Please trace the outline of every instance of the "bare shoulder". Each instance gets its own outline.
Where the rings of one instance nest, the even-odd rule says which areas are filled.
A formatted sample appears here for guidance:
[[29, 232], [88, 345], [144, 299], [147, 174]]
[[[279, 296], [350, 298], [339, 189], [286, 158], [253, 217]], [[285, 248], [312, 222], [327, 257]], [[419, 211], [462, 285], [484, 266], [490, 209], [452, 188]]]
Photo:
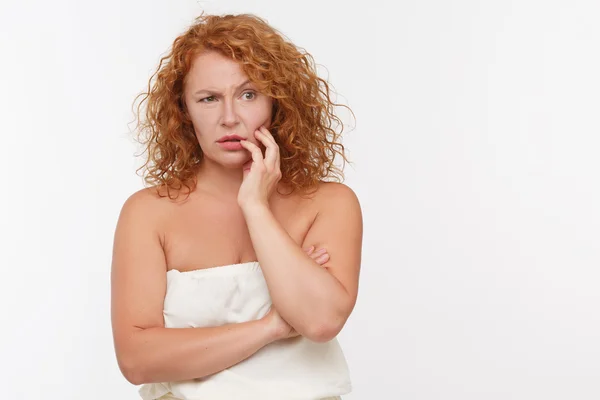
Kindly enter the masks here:
[[310, 244], [321, 245], [319, 247], [327, 247], [330, 254], [337, 252], [338, 245], [342, 249], [349, 244], [359, 249], [362, 243], [363, 219], [360, 202], [355, 191], [345, 184], [337, 182], [320, 182], [314, 197], [316, 212], [314, 221], [305, 239], [303, 247]]
[[155, 188], [143, 188], [131, 194], [126, 200], [124, 204], [124, 208], [130, 209], [143, 207], [148, 208], [156, 208], [160, 207], [161, 203], [161, 198], [158, 194]]
[[121, 209], [119, 219], [119, 223], [126, 224], [133, 223], [140, 228], [147, 229], [151, 227], [153, 231], [157, 232], [160, 224], [167, 210], [167, 201], [159, 196], [155, 188], [143, 188], [131, 194], [125, 201]]
[[360, 203], [357, 195], [354, 190], [344, 183], [334, 182], [320, 182], [316, 194], [316, 199], [319, 204], [319, 209], [337, 209], [341, 206], [343, 211], [356, 211], [360, 212]]
[[121, 262], [124, 258], [135, 257], [130, 253], [135, 246], [143, 247], [152, 244], [153, 248], [157, 250], [161, 248], [162, 244], [161, 230], [159, 224], [165, 213], [163, 210], [165, 208], [164, 203], [153, 188], [144, 188], [133, 193], [125, 200], [120, 211], [117, 222], [114, 236], [113, 255], [113, 268], [125, 265], [128, 267], [133, 264], [130, 259], [126, 262]]

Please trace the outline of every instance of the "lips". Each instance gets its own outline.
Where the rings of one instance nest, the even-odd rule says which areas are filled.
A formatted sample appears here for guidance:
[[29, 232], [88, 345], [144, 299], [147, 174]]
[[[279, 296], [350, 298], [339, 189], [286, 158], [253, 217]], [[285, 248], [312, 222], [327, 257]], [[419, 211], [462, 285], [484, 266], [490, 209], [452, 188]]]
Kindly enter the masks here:
[[219, 139], [218, 140], [219, 143], [228, 142], [238, 142], [242, 140], [246, 140], [244, 138], [238, 135], [232, 134], [233, 135], [228, 135], [224, 136]]

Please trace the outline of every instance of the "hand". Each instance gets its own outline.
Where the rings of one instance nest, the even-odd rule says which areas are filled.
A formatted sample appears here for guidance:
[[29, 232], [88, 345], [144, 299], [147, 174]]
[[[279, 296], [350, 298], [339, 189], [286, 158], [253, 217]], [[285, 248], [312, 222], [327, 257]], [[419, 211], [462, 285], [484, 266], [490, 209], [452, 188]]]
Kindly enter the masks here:
[[268, 200], [282, 176], [280, 169], [280, 154], [279, 147], [270, 132], [262, 125], [259, 129], [254, 132], [257, 139], [264, 145], [266, 149], [264, 159], [261, 149], [253, 143], [247, 140], [243, 140], [240, 142], [242, 146], [251, 153], [252, 157], [243, 167], [243, 181], [239, 190], [237, 200], [241, 208], [252, 205], [264, 205], [268, 207]]
[[273, 306], [273, 304], [268, 312], [262, 319], [266, 325], [269, 334], [273, 341], [291, 338], [299, 335], [292, 326], [287, 323], [281, 316]]
[[326, 263], [329, 259], [329, 255], [326, 250], [325, 248], [322, 248], [317, 251], [314, 251], [316, 247], [312, 246], [311, 247], [303, 249], [310, 257], [320, 265], [322, 265]]

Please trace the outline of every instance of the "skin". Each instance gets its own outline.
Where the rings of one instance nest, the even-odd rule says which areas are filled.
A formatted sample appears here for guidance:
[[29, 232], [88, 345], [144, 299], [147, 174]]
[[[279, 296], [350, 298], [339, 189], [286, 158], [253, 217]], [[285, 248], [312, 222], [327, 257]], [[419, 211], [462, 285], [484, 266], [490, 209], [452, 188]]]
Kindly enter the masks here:
[[255, 85], [250, 82], [237, 63], [215, 52], [206, 52], [196, 58], [186, 79], [184, 97], [190, 118], [194, 126], [196, 136], [204, 154], [204, 159], [198, 175], [198, 184], [204, 189], [224, 198], [233, 199], [237, 196], [243, 177], [243, 166], [252, 160], [249, 151], [225, 151], [217, 144], [217, 140], [227, 134], [237, 134], [256, 146], [265, 148], [253, 133], [261, 126], [268, 128], [272, 117], [272, 99], [260, 93]]
[[[198, 175], [198, 186], [185, 201], [175, 201], [159, 196], [150, 188], [135, 192], [123, 205], [115, 233], [111, 279], [113, 333], [118, 363], [125, 377], [133, 384], [186, 380], [214, 374], [247, 358], [268, 344], [299, 335], [318, 342], [330, 341], [341, 330], [356, 301], [362, 242], [362, 215], [356, 196], [346, 185], [334, 183], [321, 183], [314, 197], [306, 199], [298, 195], [284, 196], [277, 193], [276, 188], [287, 189], [281, 184], [280, 159], [276, 140], [268, 130], [272, 116], [272, 99], [262, 94], [247, 78], [237, 63], [214, 52], [200, 54], [195, 60], [184, 84], [184, 99], [204, 156]], [[272, 309], [260, 320], [207, 328], [165, 328], [162, 314], [166, 289], [166, 270], [186, 271], [240, 263], [259, 260], [272, 298]], [[215, 143], [219, 138], [232, 132], [244, 138], [242, 150], [228, 152]]]

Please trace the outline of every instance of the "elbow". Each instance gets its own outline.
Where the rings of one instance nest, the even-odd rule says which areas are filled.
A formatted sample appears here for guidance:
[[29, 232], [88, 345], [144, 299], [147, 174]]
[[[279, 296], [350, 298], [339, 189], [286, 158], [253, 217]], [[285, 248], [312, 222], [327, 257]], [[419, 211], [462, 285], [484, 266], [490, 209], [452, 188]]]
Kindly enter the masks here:
[[306, 330], [304, 336], [310, 340], [315, 342], [322, 343], [327, 342], [335, 338], [343, 328], [354, 306], [354, 301], [345, 304], [335, 311], [319, 318], [315, 318], [315, 320]]
[[147, 383], [144, 375], [144, 371], [140, 368], [139, 363], [137, 363], [131, 358], [120, 358], [118, 362], [119, 367], [123, 375], [127, 381], [134, 385], [139, 385]]
[[125, 379], [130, 383], [137, 386], [142, 384], [149, 383], [150, 377], [149, 359], [147, 355], [147, 351], [139, 346], [140, 341], [138, 337], [138, 329], [126, 339], [122, 338], [115, 341], [116, 359], [120, 370]]
[[320, 343], [324, 343], [329, 341], [335, 338], [340, 332], [344, 325], [344, 319], [339, 318], [335, 319], [331, 318], [327, 320], [320, 323], [315, 323], [307, 329], [305, 337], [314, 342]]

